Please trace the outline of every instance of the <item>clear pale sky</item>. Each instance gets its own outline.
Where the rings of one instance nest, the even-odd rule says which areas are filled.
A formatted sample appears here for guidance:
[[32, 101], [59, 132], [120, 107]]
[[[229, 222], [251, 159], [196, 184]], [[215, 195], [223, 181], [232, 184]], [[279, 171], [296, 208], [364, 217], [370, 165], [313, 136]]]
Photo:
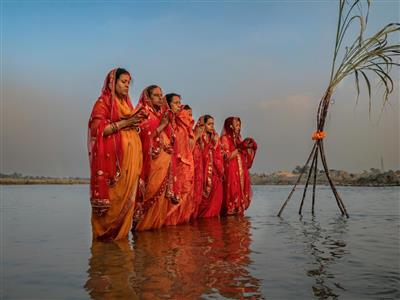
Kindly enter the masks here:
[[[218, 132], [225, 118], [234, 115], [242, 117], [243, 136], [252, 136], [258, 141], [259, 148], [252, 172], [269, 172], [277, 170], [291, 170], [297, 165], [303, 164], [312, 146], [311, 135], [314, 129], [317, 104], [328, 82], [337, 20], [337, 1], [140, 1], [1, 1], [1, 64], [2, 68], [1, 93], [1, 173], [18, 172], [31, 175], [56, 176], [89, 176], [86, 144], [87, 122], [94, 102], [98, 97], [106, 72], [115, 67], [124, 67], [133, 74], [130, 96], [135, 105], [141, 90], [151, 84], [159, 84], [165, 92], [177, 92], [183, 96], [183, 102], [193, 106], [195, 118], [206, 113], [214, 115]], [[353, 77], [349, 78], [337, 89], [327, 122], [326, 150], [329, 168], [357, 171], [379, 166], [383, 156], [385, 169], [399, 169], [399, 92], [393, 94], [378, 123], [382, 103], [379, 94], [374, 94], [372, 116], [368, 117], [368, 101], [366, 93], [362, 93], [357, 107]], [[374, 32], [389, 22], [399, 22], [400, 6], [399, 1], [375, 1], [371, 9], [368, 33]], [[398, 89], [399, 73], [392, 72]]]

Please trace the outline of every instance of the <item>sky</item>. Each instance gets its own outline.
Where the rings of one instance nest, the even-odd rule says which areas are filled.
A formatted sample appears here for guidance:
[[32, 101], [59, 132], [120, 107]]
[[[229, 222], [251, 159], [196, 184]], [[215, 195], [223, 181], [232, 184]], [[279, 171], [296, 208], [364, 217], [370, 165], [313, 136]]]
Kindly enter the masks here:
[[[162, 87], [164, 93], [176, 92], [182, 95], [182, 102], [192, 105], [196, 119], [205, 113], [215, 116], [216, 130], [220, 131], [225, 118], [234, 115], [242, 118], [242, 137], [253, 136], [260, 146], [251, 172], [289, 171], [304, 163], [312, 146], [311, 134], [314, 130], [318, 102], [327, 86], [329, 79], [337, 20], [337, 1], [10, 1], [1, 1], [1, 173], [17, 172], [30, 175], [66, 177], [89, 177], [89, 169], [86, 144], [87, 124], [93, 104], [99, 95], [106, 74], [114, 67], [124, 67], [134, 75], [129, 94], [135, 105], [141, 92], [147, 85], [156, 84]], [[371, 117], [368, 111], [368, 98], [364, 87], [357, 106], [354, 79], [349, 77], [336, 90], [327, 120], [325, 146], [329, 167], [354, 172], [380, 167], [382, 157], [385, 169], [399, 169], [399, 94], [397, 89], [383, 111], [379, 88], [373, 97]], [[400, 5], [398, 1], [375, 1], [371, 9], [366, 35], [375, 32], [389, 22], [400, 22]], [[399, 73], [396, 69], [392, 74], [398, 89]], [[398, 34], [394, 41], [400, 43]]]

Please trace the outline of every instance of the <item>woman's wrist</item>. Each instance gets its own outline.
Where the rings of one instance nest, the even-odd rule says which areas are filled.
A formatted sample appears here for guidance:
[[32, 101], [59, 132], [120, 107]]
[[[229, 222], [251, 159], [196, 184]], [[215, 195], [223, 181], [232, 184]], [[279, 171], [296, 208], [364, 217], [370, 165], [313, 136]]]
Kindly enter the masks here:
[[163, 125], [159, 125], [161, 126], [157, 127], [156, 132], [158, 134], [160, 134], [163, 130], [165, 126]]
[[117, 127], [119, 131], [120, 130], [126, 127], [125, 120], [121, 120], [116, 122], [115, 123]]

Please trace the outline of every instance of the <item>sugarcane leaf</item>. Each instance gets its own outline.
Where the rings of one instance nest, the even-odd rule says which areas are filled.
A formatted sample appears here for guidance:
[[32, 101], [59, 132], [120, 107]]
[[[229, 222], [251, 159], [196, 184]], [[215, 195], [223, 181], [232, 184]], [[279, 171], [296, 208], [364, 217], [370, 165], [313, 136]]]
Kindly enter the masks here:
[[354, 72], [355, 76], [355, 80], [356, 88], [357, 92], [356, 105], [358, 104], [360, 92], [359, 79], [358, 71], [355, 68]]
[[369, 117], [371, 114], [372, 97], [371, 90], [371, 85], [369, 80], [368, 77], [363, 70], [360, 70], [360, 71], [364, 78], [367, 85], [368, 92], [369, 98]]

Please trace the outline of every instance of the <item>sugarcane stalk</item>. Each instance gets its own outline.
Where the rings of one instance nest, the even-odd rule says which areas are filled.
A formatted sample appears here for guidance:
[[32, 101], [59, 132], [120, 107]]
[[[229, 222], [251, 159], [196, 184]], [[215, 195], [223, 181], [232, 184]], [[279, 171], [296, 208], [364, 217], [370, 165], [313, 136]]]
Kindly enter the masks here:
[[[369, 12], [371, 1], [367, 0], [366, 19], [364, 16], [361, 7], [361, 0], [339, 0], [339, 14], [336, 35], [336, 39], [330, 76], [329, 85], [318, 105], [316, 125], [317, 132], [323, 132], [333, 92], [340, 82], [349, 75], [354, 74], [357, 92], [357, 104], [360, 93], [359, 75], [362, 75], [368, 89], [369, 101], [369, 107], [371, 112], [371, 83], [365, 71], [373, 72], [384, 87], [383, 100], [383, 106], [388, 100], [388, 96], [393, 92], [394, 88], [393, 80], [388, 73], [390, 69], [394, 66], [398, 67], [400, 64], [392, 59], [400, 55], [400, 44], [388, 44], [390, 40], [388, 35], [393, 35], [400, 32], [400, 23], [390, 23], [384, 27], [372, 36], [366, 39], [363, 37], [368, 19]], [[289, 195], [277, 215], [280, 216], [290, 199], [302, 177], [312, 157], [312, 163], [305, 186], [299, 210], [299, 214], [301, 214], [304, 201], [312, 173], [314, 172], [313, 185], [312, 208], [312, 213], [314, 216], [315, 192], [317, 182], [318, 162], [318, 151], [321, 156], [321, 161], [324, 168], [324, 171], [334, 195], [338, 206], [342, 214], [349, 217], [345, 206], [331, 178], [324, 149], [323, 139], [324, 135], [316, 135], [316, 140], [305, 165]], [[345, 48], [345, 52], [340, 62], [338, 60], [342, 42], [353, 21], [359, 21], [359, 34], [350, 46]], [[354, 11], [358, 8], [358, 12]]]
[[[314, 215], [315, 195], [316, 183], [317, 174], [318, 170], [317, 166], [318, 164], [318, 151], [317, 151], [315, 159], [314, 174], [313, 187], [312, 204], [312, 215]], [[318, 140], [317, 143], [317, 147], [319, 143], [319, 141]]]
[[299, 175], [297, 180], [290, 193], [288, 197], [282, 206], [277, 216], [280, 217], [284, 209], [291, 198], [292, 194], [293, 194], [305, 171], [304, 171], [306, 167], [307, 167], [312, 156], [316, 148], [316, 143], [314, 143], [313, 147], [309, 156], [303, 168], [303, 169]]
[[309, 171], [307, 180], [305, 184], [305, 185], [301, 202], [299, 210], [299, 215], [301, 215], [305, 197], [306, 197], [306, 194], [308, 187], [309, 182], [314, 168], [314, 166], [316, 162], [316, 157], [318, 154], [318, 146], [315, 150], [314, 155], [311, 166]]

